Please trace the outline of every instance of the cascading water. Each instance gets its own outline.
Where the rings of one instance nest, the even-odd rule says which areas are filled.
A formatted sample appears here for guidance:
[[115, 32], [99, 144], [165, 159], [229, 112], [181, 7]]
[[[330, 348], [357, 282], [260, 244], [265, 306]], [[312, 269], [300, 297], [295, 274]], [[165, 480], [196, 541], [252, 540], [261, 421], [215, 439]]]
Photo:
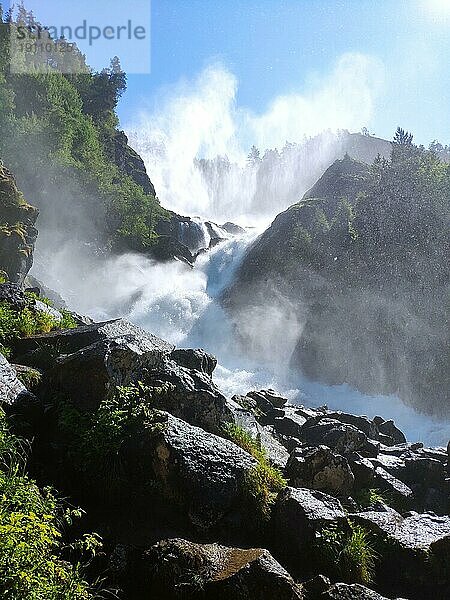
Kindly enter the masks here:
[[[222, 242], [211, 250], [199, 256], [193, 270], [181, 263], [157, 264], [137, 255], [126, 255], [104, 267], [101, 276], [107, 282], [116, 281], [115, 287], [105, 286], [117, 302], [105, 310], [106, 298], [97, 298], [97, 307], [84, 305], [79, 308], [96, 318], [109, 318], [122, 316], [180, 347], [201, 347], [218, 356], [219, 364], [214, 375], [215, 381], [226, 395], [243, 394], [250, 390], [271, 387], [295, 402], [315, 406], [327, 404], [330, 408], [344, 410], [373, 417], [377, 414], [394, 419], [410, 440], [420, 440], [431, 445], [444, 445], [449, 437], [449, 424], [418, 413], [393, 396], [366, 396], [345, 385], [328, 386], [308, 381], [282, 367], [288, 363], [288, 357], [278, 356], [278, 361], [255, 361], [248, 358], [240, 347], [231, 323], [217, 300], [220, 294], [231, 282], [248, 245], [257, 237], [257, 231]], [[273, 346], [276, 355], [276, 340], [270, 339], [268, 343]], [[280, 336], [285, 336], [281, 327]], [[98, 282], [99, 273], [94, 275]]]

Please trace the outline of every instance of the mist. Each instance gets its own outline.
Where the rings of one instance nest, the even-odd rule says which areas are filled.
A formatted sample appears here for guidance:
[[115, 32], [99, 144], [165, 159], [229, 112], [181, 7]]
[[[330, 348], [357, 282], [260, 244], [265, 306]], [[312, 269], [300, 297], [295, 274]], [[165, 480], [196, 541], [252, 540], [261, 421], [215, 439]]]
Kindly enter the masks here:
[[[369, 124], [374, 113], [377, 99], [383, 87], [383, 64], [372, 57], [354, 53], [341, 55], [327, 75], [313, 78], [303, 85], [303, 92], [287, 94], [274, 98], [264, 113], [257, 114], [237, 104], [238, 81], [235, 75], [223, 65], [210, 65], [192, 81], [180, 83], [159, 98], [155, 109], [141, 112], [135, 122], [127, 124], [126, 129], [132, 145], [142, 156], [162, 204], [181, 214], [193, 214], [220, 221], [233, 220], [243, 224], [254, 225], [256, 220], [266, 222], [301, 196], [329, 164], [345, 153], [345, 130], [358, 131]], [[252, 144], [261, 149], [262, 164], [247, 164], [246, 159]], [[278, 154], [278, 161], [270, 149]]]

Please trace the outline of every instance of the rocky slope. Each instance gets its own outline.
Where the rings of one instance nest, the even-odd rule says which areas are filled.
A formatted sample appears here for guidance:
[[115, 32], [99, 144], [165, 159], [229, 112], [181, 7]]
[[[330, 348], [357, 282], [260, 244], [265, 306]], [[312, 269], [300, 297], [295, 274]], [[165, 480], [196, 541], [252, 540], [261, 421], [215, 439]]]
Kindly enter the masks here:
[[[353, 600], [396, 598], [449, 597], [450, 537], [448, 452], [445, 448], [425, 449], [421, 443], [409, 444], [393, 423], [377, 416], [374, 420], [340, 412], [291, 405], [271, 390], [254, 391], [227, 400], [212, 381], [216, 360], [201, 350], [179, 349], [121, 320], [14, 339], [10, 361], [0, 360], [0, 399], [14, 432], [33, 441], [28, 467], [41, 485], [51, 484], [87, 511], [84, 525], [103, 536], [104, 551], [91, 568], [94, 574], [102, 571], [106, 586], [117, 589], [120, 598], [202, 599], [271, 600], [346, 598]], [[28, 367], [42, 374], [30, 392], [15, 375]]]
[[[448, 167], [433, 156], [413, 146], [403, 149], [399, 143], [398, 148], [406, 154], [395, 155], [391, 161], [379, 160], [371, 167], [346, 157], [331, 166], [301, 201], [278, 216], [267, 231], [255, 242], [245, 258], [234, 283], [223, 298], [239, 332], [248, 315], [271, 315], [274, 310], [291, 311], [301, 332], [291, 350], [290, 365], [301, 370], [310, 378], [336, 384], [346, 382], [364, 392], [394, 394], [424, 411], [448, 416], [448, 311], [446, 306], [449, 272], [446, 258], [448, 246]], [[246, 330], [242, 340], [248, 347], [254, 347], [259, 328], [257, 322], [253, 324], [253, 333]]]

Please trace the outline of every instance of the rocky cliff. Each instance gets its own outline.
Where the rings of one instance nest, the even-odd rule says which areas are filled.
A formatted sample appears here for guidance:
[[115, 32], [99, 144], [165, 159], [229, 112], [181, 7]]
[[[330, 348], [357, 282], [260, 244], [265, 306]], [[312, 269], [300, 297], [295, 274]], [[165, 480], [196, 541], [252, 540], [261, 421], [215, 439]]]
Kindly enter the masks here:
[[5, 272], [9, 280], [22, 284], [33, 263], [33, 250], [37, 235], [37, 231], [34, 226], [39, 212], [26, 202], [22, 194], [18, 189], [13, 176], [0, 162], [0, 270]]
[[[380, 159], [371, 167], [346, 157], [331, 166], [301, 201], [277, 217], [267, 231], [254, 243], [237, 274], [236, 281], [225, 294], [224, 300], [239, 332], [241, 319], [250, 314], [270, 315], [270, 306], [275, 305], [282, 311], [287, 304], [295, 315], [301, 331], [290, 358], [292, 367], [301, 369], [308, 377], [334, 384], [346, 382], [364, 392], [395, 394], [424, 411], [448, 415], [448, 327], [446, 302], [449, 271], [446, 257], [448, 222], [448, 167], [432, 156], [412, 146], [390, 161]], [[247, 332], [243, 344], [252, 345], [252, 333]]]
[[[101, 574], [105, 588], [124, 600], [154, 597], [163, 600], [275, 600], [386, 600], [394, 597], [443, 600], [449, 596], [450, 531], [447, 450], [408, 443], [393, 422], [311, 407], [293, 406], [272, 390], [258, 390], [227, 400], [212, 381], [216, 360], [201, 350], [180, 349], [121, 320], [11, 339], [11, 363], [0, 357], [0, 392], [3, 441], [7, 427], [31, 441], [28, 468], [41, 485], [52, 485], [88, 512], [82, 524], [101, 535], [103, 546], [89, 561], [87, 570], [79, 564], [77, 572], [93, 578]], [[22, 496], [10, 497], [15, 488], [2, 454], [0, 474], [10, 485], [2, 487], [2, 518], [38, 519]], [[42, 563], [28, 565], [25, 553], [13, 555], [18, 572], [6, 568], [7, 580], [0, 578], [0, 591], [20, 588], [25, 573], [41, 574]], [[79, 582], [86, 595], [75, 595], [60, 578], [58, 588], [68, 598], [91, 600], [94, 596]], [[53, 543], [50, 565], [68, 548], [64, 541]], [[39, 373], [39, 378], [23, 378], [27, 370]], [[13, 554], [0, 545], [0, 556]]]

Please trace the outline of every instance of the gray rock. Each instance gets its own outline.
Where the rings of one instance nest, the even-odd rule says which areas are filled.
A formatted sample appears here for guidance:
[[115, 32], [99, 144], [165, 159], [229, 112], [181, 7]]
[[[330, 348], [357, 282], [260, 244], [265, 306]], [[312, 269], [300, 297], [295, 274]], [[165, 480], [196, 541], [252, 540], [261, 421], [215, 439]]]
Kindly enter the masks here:
[[6, 358], [0, 352], [0, 405], [13, 405], [18, 401], [29, 395], [29, 393], [25, 386], [21, 383], [17, 377], [17, 373], [13, 366], [9, 364]]
[[311, 557], [311, 545], [320, 535], [322, 529], [331, 525], [338, 525], [346, 526], [346, 514], [340, 503], [336, 498], [314, 490], [287, 487], [279, 495], [272, 512], [272, 526], [274, 542], [281, 557], [297, 571], [303, 571]]
[[243, 428], [251, 435], [253, 439], [257, 440], [265, 450], [271, 463], [280, 469], [284, 469], [289, 458], [289, 454], [285, 447], [281, 444], [275, 436], [275, 432], [271, 426], [264, 426], [259, 423], [252, 412], [243, 408], [242, 406], [233, 400], [227, 402], [228, 407], [232, 413], [234, 422]]
[[47, 368], [56, 357], [71, 354], [98, 342], [113, 342], [120, 344], [136, 345], [139, 353], [151, 352], [155, 358], [161, 359], [173, 350], [174, 346], [163, 340], [124, 320], [120, 319], [105, 322], [82, 326], [69, 330], [52, 332], [48, 334], [42, 334], [16, 340], [12, 348], [16, 362], [39, 368]]
[[0, 286], [0, 302], [5, 302], [11, 306], [15, 310], [19, 311], [26, 307], [28, 303], [28, 299], [27, 298], [22, 290], [21, 286], [16, 283], [2, 283]]
[[307, 418], [303, 416], [297, 408], [292, 406], [288, 406], [284, 408], [284, 413], [282, 417], [278, 417], [274, 419], [273, 424], [276, 432], [282, 435], [299, 438], [301, 437], [303, 425], [307, 422]]
[[336, 583], [320, 596], [321, 599], [326, 600], [388, 600], [387, 598], [366, 587], [359, 584], [352, 584]]
[[340, 455], [333, 453], [327, 446], [321, 446], [314, 448], [296, 449], [292, 453], [287, 464], [285, 474], [292, 487], [307, 488], [321, 491], [332, 495], [346, 498], [350, 495], [353, 488], [354, 481], [354, 477], [346, 459]]
[[413, 491], [408, 486], [381, 467], [376, 467], [375, 472], [375, 484], [378, 489], [388, 493], [391, 499], [404, 508], [407, 508], [412, 506], [414, 499]]
[[406, 438], [402, 431], [396, 426], [392, 420], [387, 420], [380, 424], [379, 424], [378, 428], [381, 433], [389, 437], [393, 440], [393, 445], [406, 443]]
[[450, 581], [450, 516], [438, 516], [432, 513], [425, 513], [421, 514], [414, 512], [408, 513], [403, 516], [391, 508], [383, 505], [377, 509], [353, 515], [352, 519], [370, 529], [379, 537], [386, 541], [388, 545], [381, 556], [381, 574], [389, 581], [429, 586], [438, 585], [448, 585]]
[[268, 551], [260, 548], [243, 549], [223, 546], [216, 544], [198, 544], [180, 539], [173, 539], [160, 542], [145, 552], [145, 569], [147, 573], [145, 590], [148, 597], [163, 598], [174, 600], [200, 597], [205, 600], [301, 600], [303, 596], [302, 589], [271, 555]]
[[172, 352], [170, 357], [174, 362], [183, 367], [202, 372], [212, 377], [213, 372], [217, 365], [217, 359], [213, 356], [207, 353], [202, 349], [174, 349]]
[[340, 422], [334, 419], [322, 418], [317, 422], [313, 419], [306, 421], [299, 436], [301, 440], [311, 445], [325, 445], [343, 455], [356, 451], [365, 452], [367, 448], [368, 442], [366, 435], [362, 432], [352, 425]]
[[151, 463], [154, 476], [158, 482], [163, 495], [170, 501], [178, 503], [195, 529], [208, 530], [225, 521], [230, 523], [242, 516], [245, 509], [243, 498], [244, 481], [249, 471], [256, 465], [256, 461], [248, 454], [232, 442], [204, 431], [166, 413], [161, 413], [161, 419], [156, 428], [146, 429], [132, 441], [132, 446], [136, 448], [145, 461]]

